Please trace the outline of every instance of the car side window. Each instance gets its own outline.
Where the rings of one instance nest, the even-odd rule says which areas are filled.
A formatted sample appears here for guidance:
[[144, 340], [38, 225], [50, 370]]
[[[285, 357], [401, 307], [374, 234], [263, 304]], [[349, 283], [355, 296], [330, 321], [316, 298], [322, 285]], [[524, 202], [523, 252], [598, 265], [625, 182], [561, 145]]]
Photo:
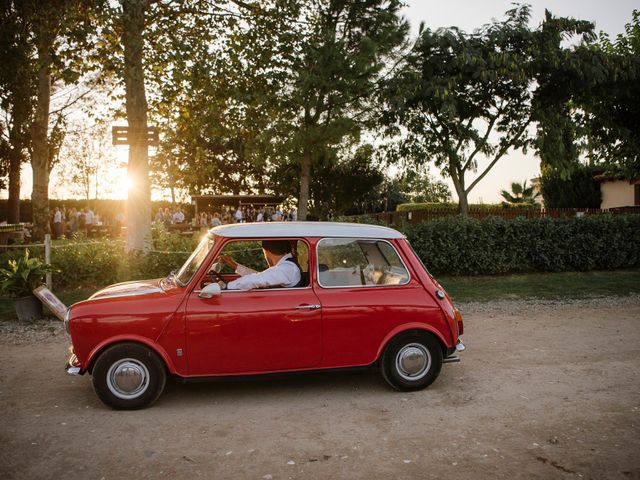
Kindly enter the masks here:
[[[231, 257], [239, 264], [257, 271], [265, 270], [268, 266], [264, 256], [260, 241], [233, 241], [226, 244], [219, 254]], [[233, 269], [224, 264], [220, 273], [225, 274], [234, 273]]]
[[[235, 240], [226, 244], [218, 255], [218, 259], [222, 255], [230, 257], [239, 264], [249, 268], [258, 272], [264, 271], [269, 267], [264, 256], [260, 240]], [[291, 239], [290, 241], [292, 253], [296, 258], [301, 270], [303, 283], [303, 287], [308, 286], [309, 280], [309, 249], [307, 243], [301, 240]], [[225, 281], [234, 278], [234, 270], [226, 264], [220, 263], [220, 267], [219, 273]]]
[[347, 238], [330, 238], [319, 241], [317, 248], [317, 258], [318, 281], [321, 286], [326, 287], [400, 285], [408, 283], [410, 277], [406, 268], [394, 247], [388, 242], [383, 240]]

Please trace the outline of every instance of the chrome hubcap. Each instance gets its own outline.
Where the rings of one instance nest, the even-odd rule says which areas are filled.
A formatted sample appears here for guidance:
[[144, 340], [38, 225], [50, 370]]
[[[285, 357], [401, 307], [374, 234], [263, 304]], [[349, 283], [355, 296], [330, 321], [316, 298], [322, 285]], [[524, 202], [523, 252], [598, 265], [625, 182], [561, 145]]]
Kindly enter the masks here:
[[115, 362], [109, 369], [107, 376], [107, 386], [112, 393], [119, 398], [126, 399], [132, 399], [138, 397], [147, 390], [149, 379], [149, 372], [146, 366], [138, 360], [130, 358], [126, 358]]
[[403, 379], [413, 381], [420, 379], [426, 375], [431, 366], [431, 356], [429, 352], [423, 345], [416, 343], [410, 343], [401, 348], [396, 357], [396, 368], [398, 373]]

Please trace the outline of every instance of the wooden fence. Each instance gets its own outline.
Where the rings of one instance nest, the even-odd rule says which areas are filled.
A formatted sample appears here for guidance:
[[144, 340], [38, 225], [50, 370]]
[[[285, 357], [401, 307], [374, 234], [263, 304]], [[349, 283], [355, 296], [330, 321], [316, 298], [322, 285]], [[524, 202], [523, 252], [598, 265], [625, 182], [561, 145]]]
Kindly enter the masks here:
[[[519, 217], [530, 218], [555, 218], [605, 214], [640, 214], [640, 206], [636, 207], [623, 207], [606, 210], [599, 209], [575, 208], [535, 209], [507, 208], [497, 207], [470, 208], [468, 213], [469, 217], [480, 219], [493, 216], [511, 220]], [[458, 215], [457, 209], [447, 208], [438, 209], [376, 213], [346, 217], [350, 221], [362, 222], [371, 219], [387, 225], [400, 225], [404, 223], [415, 225], [422, 222], [440, 218], [453, 217]]]

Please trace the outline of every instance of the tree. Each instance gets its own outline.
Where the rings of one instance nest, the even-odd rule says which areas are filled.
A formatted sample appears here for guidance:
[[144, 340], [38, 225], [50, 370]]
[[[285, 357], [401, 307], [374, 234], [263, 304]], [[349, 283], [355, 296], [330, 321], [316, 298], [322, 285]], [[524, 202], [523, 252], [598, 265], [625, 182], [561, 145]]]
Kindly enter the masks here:
[[0, 71], [0, 109], [4, 112], [3, 119], [0, 123], [0, 164], [3, 170], [2, 177], [8, 176], [8, 223], [18, 223], [20, 219], [20, 204], [21, 166], [26, 161], [29, 144], [29, 127], [32, 113], [33, 93], [35, 89], [33, 68], [28, 38], [29, 30], [24, 18], [20, 17], [11, 2], [4, 2], [0, 8], [0, 57], [4, 66]]
[[[150, 169], [146, 131], [150, 120], [159, 125], [164, 134], [177, 131], [176, 125], [171, 123], [182, 112], [180, 103], [192, 96], [187, 79], [188, 72], [198, 68], [198, 60], [204, 51], [214, 57], [218, 52], [212, 39], [223, 34], [229, 18], [238, 21], [243, 17], [238, 13], [239, 9], [248, 11], [259, 10], [260, 1], [229, 0], [225, 1], [195, 0], [157, 2], [149, 0], [121, 0], [120, 6], [111, 5], [104, 13], [100, 44], [98, 50], [105, 73], [114, 75], [125, 88], [125, 107], [128, 124], [134, 137], [130, 146], [128, 169], [131, 185], [127, 205], [128, 227], [127, 248], [131, 250], [145, 249], [150, 227]], [[176, 151], [176, 145], [170, 140], [165, 142], [155, 163], [156, 179], [174, 189], [178, 186], [172, 179], [178, 177], [183, 164], [170, 158]], [[197, 118], [199, 105], [192, 118]], [[179, 137], [170, 135], [179, 142]]]
[[589, 84], [602, 73], [597, 70], [585, 56], [586, 51], [581, 47], [576, 48], [563, 46], [563, 42], [568, 35], [581, 35], [583, 40], [590, 41], [594, 39], [594, 25], [590, 22], [568, 18], [556, 18], [549, 11], [545, 11], [545, 19], [534, 40], [534, 62], [533, 73], [537, 86], [532, 103], [532, 113], [537, 123], [537, 128], [534, 145], [541, 160], [541, 169], [543, 173], [550, 169], [556, 169], [563, 177], [567, 177], [579, 160], [581, 149], [577, 141], [582, 136], [579, 125], [574, 121], [575, 108], [574, 95], [583, 89], [585, 82]]
[[305, 28], [301, 29], [299, 43], [300, 55], [292, 58], [293, 80], [292, 89], [287, 91], [289, 101], [287, 108], [295, 114], [291, 137], [289, 142], [292, 156], [298, 159], [299, 171], [298, 218], [302, 220], [306, 218], [310, 194], [311, 176], [314, 166], [332, 149], [339, 148], [343, 142], [358, 140], [364, 126], [363, 117], [377, 88], [386, 62], [391, 60], [397, 49], [402, 46], [408, 32], [407, 23], [398, 15], [402, 3], [397, 0], [373, 0], [366, 2], [354, 0], [333, 0], [313, 2], [300, 9]]
[[575, 164], [567, 175], [559, 169], [547, 168], [542, 172], [541, 181], [541, 191], [544, 201], [545, 207], [550, 208], [600, 208], [601, 202], [601, 195], [600, 184], [594, 177], [603, 173], [603, 167]]
[[[50, 171], [56, 160], [64, 133], [65, 119], [61, 109], [51, 111], [51, 99], [52, 87], [73, 83], [87, 67], [86, 58], [94, 13], [101, 7], [101, 1], [57, 0], [42, 2], [34, 0], [4, 2], [4, 15], [9, 14], [21, 28], [20, 53], [30, 59], [19, 63], [24, 68], [15, 73], [23, 74], [25, 85], [30, 85], [33, 78], [33, 90], [13, 99], [23, 102], [20, 107], [29, 111], [29, 138], [27, 146], [33, 173], [32, 207], [33, 211], [33, 239], [42, 239], [49, 230], [49, 213], [48, 192]], [[16, 144], [13, 151], [22, 151], [23, 147]], [[21, 142], [25, 141], [22, 135]]]
[[[459, 201], [459, 212], [466, 215], [468, 208], [467, 196], [503, 156], [513, 149], [524, 149], [527, 145], [526, 131], [531, 121], [529, 106], [531, 98], [531, 33], [528, 24], [530, 14], [528, 6], [521, 6], [507, 12], [506, 20], [489, 24], [472, 34], [467, 34], [455, 28], [433, 31], [428, 29], [422, 31], [402, 70], [390, 81], [385, 100], [389, 111], [382, 117], [392, 135], [403, 133], [403, 138], [398, 142], [397, 157], [409, 158], [419, 165], [432, 159], [453, 182]], [[485, 156], [490, 162], [473, 181], [467, 181], [467, 175], [477, 169], [479, 156]]]
[[580, 85], [576, 101], [578, 108], [582, 110], [577, 112], [577, 121], [583, 128], [590, 157], [594, 160], [605, 164], [608, 169], [628, 178], [640, 179], [640, 99], [640, 10], [634, 10], [632, 21], [625, 26], [625, 33], [618, 36], [613, 43], [607, 36], [602, 36], [597, 43], [582, 48], [577, 52], [585, 59], [582, 63], [591, 66], [586, 72], [594, 74]]
[[120, 18], [124, 56], [124, 75], [127, 120], [130, 132], [128, 175], [130, 182], [127, 201], [127, 250], [146, 250], [145, 242], [150, 231], [151, 219], [151, 201], [149, 177], [147, 130], [147, 103], [144, 80], [143, 59], [144, 44], [143, 33], [146, 21], [146, 11], [149, 4], [148, 0], [122, 0], [122, 13]]
[[501, 190], [500, 194], [508, 204], [527, 204], [534, 205], [536, 198], [540, 195], [539, 192], [535, 192], [533, 186], [527, 187], [527, 182], [525, 179], [522, 184], [515, 182], [511, 182], [511, 191]]
[[431, 175], [425, 165], [418, 168], [405, 169], [399, 177], [401, 191], [405, 194], [410, 201], [414, 203], [446, 203], [451, 202], [451, 193], [449, 188], [444, 182], [437, 180]]

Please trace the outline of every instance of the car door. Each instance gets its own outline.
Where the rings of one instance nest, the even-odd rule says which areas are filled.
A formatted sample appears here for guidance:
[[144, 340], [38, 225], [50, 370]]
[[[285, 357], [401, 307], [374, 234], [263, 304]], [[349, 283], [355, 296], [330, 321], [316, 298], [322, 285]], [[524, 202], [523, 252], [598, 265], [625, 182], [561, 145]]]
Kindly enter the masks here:
[[221, 294], [210, 298], [199, 298], [199, 288], [188, 295], [185, 314], [188, 354], [189, 375], [198, 376], [229, 374], [247, 374], [258, 372], [309, 369], [319, 365], [322, 355], [322, 318], [319, 300], [312, 288], [308, 286], [297, 288], [275, 288], [245, 291], [224, 290]]
[[398, 327], [413, 322], [429, 322], [442, 316], [438, 306], [425, 292], [420, 282], [410, 272], [392, 244], [385, 240], [349, 238], [324, 238], [317, 243], [317, 293], [322, 305], [324, 339], [323, 368], [367, 365], [375, 361], [378, 350], [386, 337]]

